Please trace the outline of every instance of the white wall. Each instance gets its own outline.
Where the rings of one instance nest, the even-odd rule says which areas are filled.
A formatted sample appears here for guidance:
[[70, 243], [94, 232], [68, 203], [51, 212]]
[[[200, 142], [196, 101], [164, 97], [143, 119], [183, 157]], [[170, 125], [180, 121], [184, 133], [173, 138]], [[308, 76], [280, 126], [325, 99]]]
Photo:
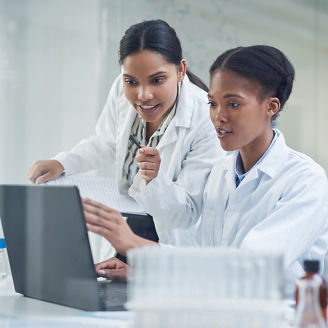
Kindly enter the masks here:
[[99, 83], [97, 65], [99, 60], [98, 45], [98, 1], [73, 0], [65, 1], [37, 0], [27, 1], [23, 0], [0, 0], [0, 40], [1, 44], [0, 69], [1, 137], [0, 182], [25, 182], [27, 169], [35, 159], [46, 159], [60, 151], [72, 147], [81, 137], [92, 133], [98, 112], [98, 95]]
[[296, 79], [294, 91], [278, 122], [279, 128], [283, 131], [290, 146], [311, 156], [328, 170], [328, 153], [326, 149], [328, 115], [326, 109], [328, 101], [328, 66], [326, 62], [328, 55], [328, 2], [324, 0], [309, 1], [303, 0], [202, 0], [137, 0], [133, 1], [105, 0], [0, 0], [0, 183], [15, 183], [26, 182], [26, 171], [34, 160], [49, 158], [61, 150], [68, 149], [83, 137], [91, 134], [111, 83], [120, 70], [117, 61], [118, 43], [125, 29], [130, 25], [145, 19], [161, 18], [166, 20], [175, 28], [183, 46], [185, 56], [192, 71], [208, 82], [208, 68], [217, 56], [226, 49], [240, 45], [265, 44], [277, 46], [288, 55], [296, 68]]

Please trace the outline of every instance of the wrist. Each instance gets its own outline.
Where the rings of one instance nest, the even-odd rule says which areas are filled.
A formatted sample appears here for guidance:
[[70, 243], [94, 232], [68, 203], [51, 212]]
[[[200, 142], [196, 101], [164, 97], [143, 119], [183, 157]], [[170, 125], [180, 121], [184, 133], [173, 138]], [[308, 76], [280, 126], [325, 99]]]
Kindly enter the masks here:
[[151, 245], [157, 245], [157, 243], [153, 241], [143, 238], [137, 235], [135, 235], [134, 243], [134, 247], [132, 248], [137, 248], [146, 246]]
[[134, 235], [132, 240], [131, 241], [130, 245], [127, 247], [126, 252], [131, 249], [138, 248], [150, 245], [157, 245], [159, 244], [155, 242], [141, 237], [137, 235]]
[[61, 164], [62, 163], [57, 160], [54, 160], [56, 163], [58, 167], [58, 170], [61, 170], [61, 173], [64, 173], [65, 171], [65, 170], [64, 166]]

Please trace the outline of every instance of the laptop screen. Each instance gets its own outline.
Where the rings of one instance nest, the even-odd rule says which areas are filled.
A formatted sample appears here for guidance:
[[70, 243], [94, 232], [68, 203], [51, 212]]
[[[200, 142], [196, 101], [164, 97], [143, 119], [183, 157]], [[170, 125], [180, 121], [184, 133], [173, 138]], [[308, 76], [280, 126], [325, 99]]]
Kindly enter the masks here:
[[80, 308], [92, 309], [96, 310], [99, 302], [97, 291], [96, 275], [93, 262], [78, 189], [73, 186], [0, 185], [0, 215], [2, 222], [15, 289], [19, 293], [35, 298]]

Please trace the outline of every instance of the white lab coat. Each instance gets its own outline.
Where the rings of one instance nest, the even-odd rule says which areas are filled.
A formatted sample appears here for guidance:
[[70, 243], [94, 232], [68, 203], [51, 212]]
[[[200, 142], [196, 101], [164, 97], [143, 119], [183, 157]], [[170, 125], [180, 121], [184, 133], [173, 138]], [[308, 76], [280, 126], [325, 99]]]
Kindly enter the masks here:
[[[180, 90], [180, 96], [175, 115], [166, 130], [157, 147], [161, 157], [161, 162], [158, 176], [142, 189], [138, 180], [130, 188], [130, 194], [144, 209], [148, 213], [153, 216], [157, 232], [161, 242], [174, 245], [195, 245], [195, 225], [200, 215], [202, 207], [202, 196], [208, 174], [214, 163], [220, 160], [224, 155], [216, 136], [215, 130], [210, 120], [206, 94], [203, 90], [192, 84], [186, 75]], [[101, 167], [107, 164], [111, 161], [115, 161], [117, 183], [122, 193], [128, 193], [124, 188], [122, 170], [126, 154], [130, 130], [136, 114], [135, 110], [124, 96], [122, 86], [122, 77], [118, 76], [111, 89], [104, 109], [96, 126], [96, 135], [82, 141], [69, 152], [60, 153], [55, 158], [64, 166], [66, 174], [78, 173]]]
[[199, 243], [203, 246], [214, 246], [231, 247], [254, 250], [281, 251], [284, 256], [284, 261], [286, 288], [285, 292], [287, 297], [292, 297], [296, 279], [304, 274], [303, 267], [303, 259], [320, 259], [322, 264], [324, 256], [328, 249], [328, 191], [327, 178], [323, 169], [309, 157], [289, 148], [286, 144], [281, 132], [267, 155], [259, 165], [252, 169], [236, 189], [234, 165], [236, 153], [228, 156], [214, 167], [211, 172], [204, 193], [204, 206], [197, 236]]

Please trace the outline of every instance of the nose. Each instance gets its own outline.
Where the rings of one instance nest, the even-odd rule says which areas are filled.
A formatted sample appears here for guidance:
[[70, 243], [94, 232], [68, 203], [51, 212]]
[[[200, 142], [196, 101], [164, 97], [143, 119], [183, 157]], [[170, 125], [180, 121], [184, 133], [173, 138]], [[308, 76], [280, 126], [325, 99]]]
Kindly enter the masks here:
[[140, 86], [138, 89], [138, 100], [143, 101], [143, 102], [146, 101], [153, 99], [153, 94], [151, 88], [148, 86]]
[[215, 121], [219, 123], [219, 122], [223, 123], [227, 122], [227, 117], [226, 113], [227, 114], [222, 107], [218, 105], [216, 109], [215, 116]]

